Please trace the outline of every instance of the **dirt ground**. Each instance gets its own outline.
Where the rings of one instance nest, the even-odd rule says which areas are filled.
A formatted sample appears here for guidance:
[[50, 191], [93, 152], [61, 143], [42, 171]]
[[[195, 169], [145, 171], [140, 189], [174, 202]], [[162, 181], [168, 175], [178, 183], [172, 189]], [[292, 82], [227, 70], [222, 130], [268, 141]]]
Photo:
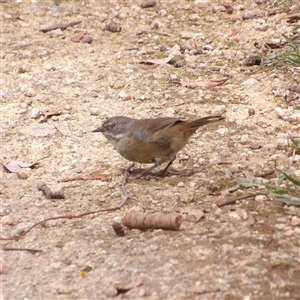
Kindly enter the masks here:
[[[1, 300], [36, 299], [192, 299], [300, 299], [300, 208], [284, 204], [273, 198], [258, 196], [242, 200], [234, 204], [218, 207], [219, 203], [265, 189], [266, 184], [277, 184], [277, 174], [264, 175], [277, 167], [300, 177], [300, 155], [291, 156], [287, 142], [289, 135], [299, 139], [300, 117], [295, 107], [300, 105], [299, 85], [300, 67], [273, 68], [259, 65], [245, 66], [249, 55], [264, 55], [267, 43], [279, 44], [285, 41], [281, 34], [289, 36], [300, 32], [289, 21], [292, 14], [299, 15], [300, 1], [234, 1], [224, 6], [222, 1], [196, 0], [158, 1], [154, 7], [142, 8], [141, 1], [109, 0], [62, 2], [1, 0], [1, 164], [12, 162], [39, 163], [33, 168], [24, 168], [18, 173], [1, 172], [1, 238], [16, 237], [33, 224], [49, 217], [79, 214], [119, 205], [125, 197], [122, 190], [123, 174], [129, 163], [116, 152], [101, 133], [92, 133], [108, 116], [123, 115], [138, 118], [173, 116], [190, 119], [223, 112], [227, 119], [199, 129], [180, 153], [165, 178], [149, 177], [128, 181], [126, 188], [131, 197], [121, 210], [90, 215], [77, 219], [56, 219], [35, 227], [18, 241], [2, 240], [1, 261]], [[149, 213], [181, 213], [184, 219], [179, 231], [127, 229], [125, 236], [118, 237], [112, 229], [113, 220], [132, 210]], [[62, 190], [66, 199], [48, 200], [36, 186], [41, 180], [53, 191]], [[228, 79], [223, 85], [207, 88], [189, 88], [180, 83]], [[46, 27], [78, 21], [81, 23], [65, 28], [42, 32]], [[151, 65], [139, 63], [151, 59], [163, 59], [171, 56], [172, 62]], [[63, 180], [86, 175], [99, 176], [97, 180]], [[119, 24], [112, 30], [103, 30], [112, 20]], [[78, 42], [70, 39], [84, 31], [85, 37]], [[199, 222], [193, 221], [193, 214], [204, 214]], [[141, 284], [125, 292], [127, 284], [138, 285], [138, 279]], [[144, 169], [148, 165], [137, 165], [136, 169]], [[244, 180], [243, 188], [238, 185]]]

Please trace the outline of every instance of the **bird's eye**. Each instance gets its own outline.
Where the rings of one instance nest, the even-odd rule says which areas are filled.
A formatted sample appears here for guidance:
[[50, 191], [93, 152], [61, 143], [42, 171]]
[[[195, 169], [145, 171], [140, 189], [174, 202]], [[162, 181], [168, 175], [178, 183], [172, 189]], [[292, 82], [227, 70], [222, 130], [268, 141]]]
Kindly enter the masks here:
[[117, 128], [118, 125], [117, 124], [113, 124], [112, 126], [113, 128]]

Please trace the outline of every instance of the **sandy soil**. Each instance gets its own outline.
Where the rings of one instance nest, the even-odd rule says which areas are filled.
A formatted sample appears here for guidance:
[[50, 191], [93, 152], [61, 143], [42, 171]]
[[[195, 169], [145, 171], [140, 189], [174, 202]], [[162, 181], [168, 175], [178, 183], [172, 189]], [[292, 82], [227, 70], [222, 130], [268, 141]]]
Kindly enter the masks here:
[[[118, 205], [125, 198], [122, 190], [123, 174], [129, 163], [118, 154], [100, 133], [92, 133], [108, 116], [123, 115], [138, 118], [173, 116], [189, 119], [220, 113], [226, 114], [226, 120], [199, 129], [171, 167], [168, 176], [161, 178], [154, 177], [128, 181], [127, 189], [131, 197], [121, 210], [91, 215], [76, 219], [60, 219], [49, 221], [34, 228], [18, 241], [2, 240], [1, 261], [2, 300], [39, 299], [208, 299], [300, 299], [299, 245], [300, 212], [298, 207], [286, 205], [273, 198], [257, 196], [218, 208], [220, 202], [265, 189], [265, 184], [277, 184], [277, 175], [259, 176], [277, 167], [300, 177], [300, 156], [291, 156], [287, 141], [289, 135], [298, 136], [300, 131], [299, 112], [293, 108], [300, 105], [299, 85], [300, 67], [273, 68], [259, 65], [245, 66], [248, 55], [263, 55], [263, 44], [284, 42], [282, 35], [292, 36], [298, 30], [288, 22], [289, 15], [299, 13], [300, 1], [233, 1], [227, 12], [221, 1], [158, 1], [155, 7], [141, 8], [141, 1], [64, 1], [56, 4], [52, 1], [1, 1], [1, 5], [1, 163], [6, 164], [12, 161], [39, 164], [34, 168], [24, 168], [18, 173], [1, 172], [1, 237], [6, 238], [17, 236], [34, 223], [53, 216], [74, 215]], [[112, 229], [113, 220], [132, 210], [144, 212], [181, 213], [184, 221], [179, 231], [151, 230], [126, 230], [126, 236], [118, 237]], [[180, 82], [221, 80], [230, 77], [223, 85], [211, 88], [191, 88], [182, 86]], [[62, 190], [66, 200], [48, 200], [36, 186], [42, 180], [54, 191]], [[174, 55], [172, 63], [154, 65], [140, 64], [144, 60], [166, 58]], [[57, 29], [43, 33], [41, 29], [57, 24], [65, 24], [75, 21], [82, 21], [63, 30]], [[118, 288], [140, 279], [143, 284], [124, 293], [118, 293]], [[102, 176], [104, 180], [62, 180], [85, 175]], [[102, 30], [111, 20], [121, 25], [121, 31]], [[191, 221], [190, 215], [203, 211], [204, 217], [197, 223]], [[74, 42], [70, 38], [85, 31], [84, 41]], [[147, 165], [137, 165], [136, 169], [144, 169]]]

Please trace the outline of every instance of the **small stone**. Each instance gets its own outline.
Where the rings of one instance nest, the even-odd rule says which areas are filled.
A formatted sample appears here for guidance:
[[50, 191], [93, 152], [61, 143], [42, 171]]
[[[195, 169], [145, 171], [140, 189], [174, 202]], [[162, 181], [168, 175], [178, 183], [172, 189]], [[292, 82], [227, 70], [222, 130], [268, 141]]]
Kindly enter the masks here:
[[117, 23], [112, 21], [112, 22], [109, 23], [105, 25], [104, 30], [109, 31], [114, 33], [115, 32], [121, 32], [122, 28], [120, 25], [120, 24]]
[[250, 11], [246, 12], [243, 16], [243, 19], [246, 20], [254, 19], [256, 17], [255, 13], [254, 13]]
[[1, 220], [1, 223], [4, 225], [11, 225], [13, 224], [13, 220], [12, 217], [7, 215], [8, 216], [3, 216]]
[[249, 108], [248, 111], [248, 115], [251, 116], [255, 115], [255, 110], [253, 108]]
[[12, 232], [12, 236], [19, 236], [21, 234], [27, 229], [31, 226], [32, 226], [32, 223], [19, 223], [16, 227]]
[[144, 2], [141, 4], [141, 8], [148, 8], [156, 6], [156, 1], [152, 0]]
[[280, 230], [283, 230], [285, 228], [285, 224], [276, 224], [275, 227]]
[[286, 230], [284, 233], [285, 236], [292, 236], [294, 234], [294, 230]]
[[204, 45], [203, 48], [203, 50], [210, 51], [214, 50], [212, 49], [214, 48], [210, 45]]
[[241, 83], [240, 85], [243, 86], [247, 87], [252, 86], [258, 83], [258, 82], [257, 80], [253, 78], [250, 78], [246, 80]]
[[29, 178], [30, 175], [28, 170], [22, 169], [21, 171], [17, 172], [17, 177], [21, 179], [25, 179], [24, 180]]
[[107, 287], [104, 291], [104, 294], [105, 296], [111, 298], [109, 297], [113, 297], [117, 296], [118, 292], [116, 288], [112, 286]]
[[223, 212], [221, 208], [217, 208], [215, 212], [216, 217], [217, 216], [221, 216], [223, 213]]
[[97, 107], [91, 107], [90, 110], [90, 114], [94, 116], [98, 116], [100, 113], [100, 109]]
[[42, 112], [37, 108], [33, 108], [31, 112], [30, 117], [32, 119], [38, 119], [42, 114]]
[[17, 73], [21, 74], [29, 72], [31, 69], [32, 68], [28, 65], [20, 65], [18, 68]]
[[255, 196], [255, 201], [260, 201], [258, 202], [265, 201], [267, 200], [267, 196], [265, 195], [259, 195]]
[[176, 185], [179, 187], [184, 187], [185, 186], [184, 182], [180, 182]]
[[160, 48], [160, 52], [165, 52], [167, 50], [166, 46], [162, 45]]
[[212, 11], [213, 13], [222, 12], [226, 12], [226, 10], [225, 6], [221, 5], [215, 5], [214, 7], [213, 5]]
[[12, 211], [11, 206], [9, 204], [5, 203], [3, 203], [0, 207], [0, 216], [4, 216], [9, 215]]
[[248, 142], [249, 138], [250, 137], [246, 134], [245, 134], [241, 136], [240, 141], [241, 144], [246, 144]]
[[277, 142], [277, 148], [278, 150], [283, 149], [289, 145], [289, 143], [287, 139], [278, 139]]
[[10, 270], [11, 269], [9, 264], [2, 260], [0, 262], [0, 274], [7, 274]]
[[90, 36], [84, 36], [82, 40], [83, 43], [86, 43], [91, 44], [93, 42], [93, 38]]
[[300, 218], [297, 216], [293, 216], [291, 221], [291, 225], [293, 226], [297, 226], [300, 225]]
[[29, 84], [25, 85], [24, 84], [21, 88], [21, 92], [24, 96], [28, 97], [32, 97], [36, 96], [37, 92], [33, 86]]

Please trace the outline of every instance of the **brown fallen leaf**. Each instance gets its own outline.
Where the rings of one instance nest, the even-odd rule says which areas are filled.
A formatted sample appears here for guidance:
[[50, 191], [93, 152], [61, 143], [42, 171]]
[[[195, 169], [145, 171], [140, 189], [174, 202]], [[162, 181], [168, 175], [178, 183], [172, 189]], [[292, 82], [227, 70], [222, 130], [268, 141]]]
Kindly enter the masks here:
[[66, 178], [63, 179], [59, 181], [61, 182], [66, 182], [78, 180], [95, 180], [108, 181], [108, 178], [104, 176], [99, 175], [101, 176], [86, 175], [83, 175], [74, 177]]
[[215, 87], [221, 85], [223, 85], [230, 77], [220, 80], [208, 81], [203, 81], [185, 82], [181, 82], [181, 85], [185, 87], [194, 88], [199, 87], [208, 88]]
[[233, 30], [229, 36], [234, 36], [238, 34], [239, 32], [239, 30], [235, 29], [233, 29]]
[[152, 59], [139, 62], [142, 64], [155, 64], [162, 65], [167, 63], [171, 61], [174, 57], [175, 56], [169, 56], [169, 57], [162, 59]]
[[83, 31], [84, 32], [80, 32], [70, 38], [72, 42], [79, 42], [87, 32]]
[[12, 161], [7, 164], [4, 164], [0, 163], [6, 170], [12, 173], [17, 173], [23, 168], [34, 168], [34, 167], [39, 164], [37, 163], [30, 164], [18, 161]]
[[143, 279], [141, 278], [139, 278], [126, 285], [122, 287], [123, 286], [117, 286], [116, 288], [119, 294], [120, 293], [125, 293], [130, 290], [139, 286], [143, 284]]

